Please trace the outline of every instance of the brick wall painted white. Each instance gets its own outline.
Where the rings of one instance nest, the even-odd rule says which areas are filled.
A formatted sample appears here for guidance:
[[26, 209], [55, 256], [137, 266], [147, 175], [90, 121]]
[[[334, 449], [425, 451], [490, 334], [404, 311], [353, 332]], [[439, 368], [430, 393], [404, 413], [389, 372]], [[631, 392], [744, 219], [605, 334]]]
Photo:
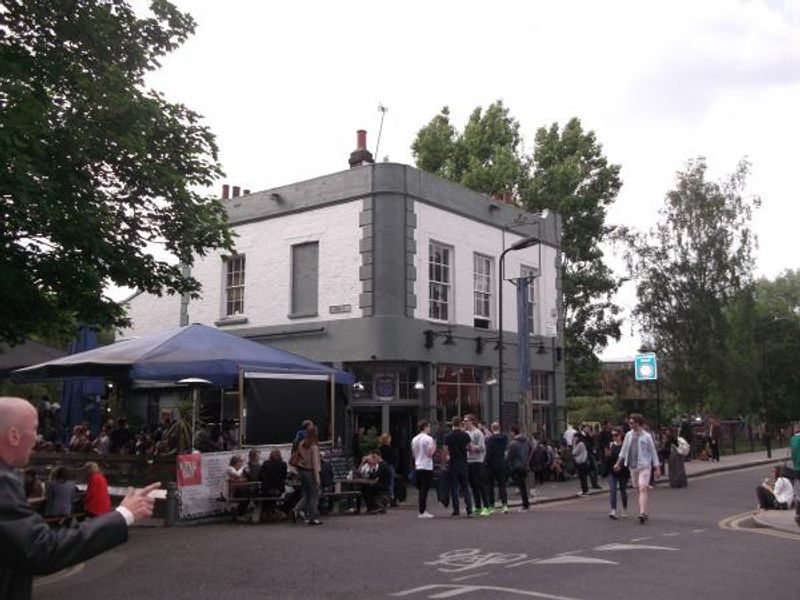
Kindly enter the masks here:
[[[226, 329], [278, 325], [308, 321], [329, 321], [363, 316], [358, 302], [361, 286], [359, 271], [361, 260], [359, 245], [361, 234], [359, 219], [361, 200], [236, 226], [236, 250], [246, 256], [244, 316], [248, 319], [246, 324], [226, 326]], [[291, 246], [295, 244], [318, 241], [319, 248], [318, 316], [295, 319], [288, 318], [291, 308]], [[189, 322], [212, 325], [224, 316], [224, 272], [220, 253], [213, 253], [196, 260], [192, 273], [203, 285], [201, 298], [189, 303]], [[129, 313], [134, 327], [123, 332], [125, 336], [146, 334], [177, 324], [180, 305], [179, 297], [161, 298], [143, 294], [132, 301]], [[352, 307], [350, 313], [330, 314], [329, 306], [348, 304]]]
[[170, 296], [166, 295], [159, 297], [154, 295], [141, 293], [133, 297], [128, 304], [127, 314], [131, 321], [131, 327], [119, 331], [117, 338], [128, 338], [137, 337], [180, 325], [180, 296], [174, 295]]
[[[491, 329], [497, 329], [498, 309], [497, 289], [499, 258], [503, 247], [503, 231], [498, 229], [426, 204], [422, 202], [414, 202], [417, 221], [416, 239], [417, 247], [416, 263], [418, 278], [414, 285], [417, 298], [416, 319], [430, 320], [428, 314], [429, 289], [428, 279], [429, 242], [434, 241], [453, 247], [451, 282], [451, 306], [449, 323], [472, 326], [474, 322], [473, 289], [473, 253], [479, 253], [493, 258], [492, 272]], [[540, 301], [534, 316], [535, 334], [552, 336], [556, 334], [557, 317], [556, 264], [557, 250], [546, 246], [541, 246], [541, 275], [536, 280]], [[539, 246], [508, 253], [504, 261], [506, 278], [520, 277], [522, 265], [535, 268], [539, 265]], [[504, 318], [504, 330], [514, 332], [517, 328], [515, 287], [507, 282], [503, 290]], [[519, 235], [506, 233], [505, 248], [524, 237]]]

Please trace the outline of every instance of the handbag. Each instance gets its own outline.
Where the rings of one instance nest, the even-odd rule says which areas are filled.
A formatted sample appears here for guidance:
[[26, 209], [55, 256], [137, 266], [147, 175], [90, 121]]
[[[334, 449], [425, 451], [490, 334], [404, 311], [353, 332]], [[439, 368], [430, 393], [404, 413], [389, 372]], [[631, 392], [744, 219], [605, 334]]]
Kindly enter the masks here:
[[292, 450], [288, 464], [293, 467], [298, 468], [300, 464], [301, 460], [300, 454], [298, 449]]

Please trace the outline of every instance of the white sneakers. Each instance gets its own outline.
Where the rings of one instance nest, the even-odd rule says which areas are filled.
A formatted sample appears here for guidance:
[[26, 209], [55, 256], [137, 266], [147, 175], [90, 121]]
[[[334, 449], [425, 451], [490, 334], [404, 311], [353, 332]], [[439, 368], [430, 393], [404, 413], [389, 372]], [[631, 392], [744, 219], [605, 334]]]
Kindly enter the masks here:
[[427, 519], [434, 518], [434, 515], [426, 511], [418, 515], [418, 519], [419, 518]]

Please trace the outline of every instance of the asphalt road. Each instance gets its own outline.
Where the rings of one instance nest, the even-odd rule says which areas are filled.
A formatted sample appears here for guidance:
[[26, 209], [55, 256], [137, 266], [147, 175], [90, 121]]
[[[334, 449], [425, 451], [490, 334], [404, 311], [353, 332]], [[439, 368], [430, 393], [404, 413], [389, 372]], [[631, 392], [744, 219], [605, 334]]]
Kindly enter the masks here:
[[321, 598], [359, 599], [364, 598], [499, 598], [611, 599], [641, 597], [650, 600], [795, 598], [791, 582], [800, 568], [800, 536], [737, 527], [734, 517], [755, 508], [754, 488], [768, 468], [762, 467], [692, 479], [688, 489], [658, 488], [652, 493], [651, 521], [641, 526], [635, 518], [635, 493], [632, 498], [632, 518], [610, 521], [606, 495], [533, 507], [529, 514], [493, 515], [487, 518], [451, 518], [447, 510], [437, 505], [434, 520], [416, 519], [416, 510], [399, 509], [383, 515], [329, 517], [321, 527], [286, 524], [257, 525], [226, 524], [168, 529], [135, 529], [128, 543], [71, 571], [38, 582], [33, 595], [37, 600], [184, 599], [195, 600]]

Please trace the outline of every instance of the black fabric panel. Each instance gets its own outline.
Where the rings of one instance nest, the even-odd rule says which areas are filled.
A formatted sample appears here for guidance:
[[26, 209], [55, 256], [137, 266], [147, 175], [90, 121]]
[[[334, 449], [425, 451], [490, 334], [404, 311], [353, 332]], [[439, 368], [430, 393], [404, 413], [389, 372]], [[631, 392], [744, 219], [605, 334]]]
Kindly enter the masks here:
[[330, 407], [330, 382], [324, 381], [244, 378], [244, 405], [246, 409], [245, 426], [245, 444], [252, 445], [290, 443], [303, 420], [309, 419], [318, 426], [321, 440], [329, 439]]

